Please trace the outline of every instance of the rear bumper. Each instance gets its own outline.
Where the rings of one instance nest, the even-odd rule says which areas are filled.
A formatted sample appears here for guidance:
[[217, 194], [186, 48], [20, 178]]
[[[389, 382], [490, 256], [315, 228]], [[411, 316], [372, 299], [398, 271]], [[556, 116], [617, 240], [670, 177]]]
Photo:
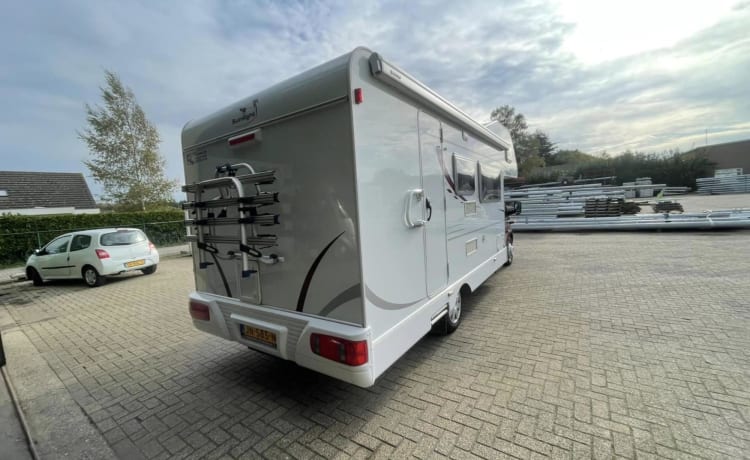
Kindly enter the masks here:
[[[254, 305], [228, 298], [194, 291], [189, 298], [209, 306], [210, 319], [206, 321], [193, 319], [193, 324], [198, 330], [245, 345], [253, 349], [284, 359], [293, 361], [302, 366], [361, 387], [369, 387], [374, 383], [372, 361], [372, 342], [369, 328], [357, 327], [278, 308]], [[310, 336], [314, 333], [321, 333], [355, 341], [367, 340], [370, 359], [366, 364], [355, 367], [329, 360], [313, 353], [310, 346]], [[241, 337], [240, 325], [263, 329], [275, 333], [277, 338], [277, 346], [275, 347]]]
[[110, 260], [104, 259], [101, 262], [101, 270], [99, 270], [101, 275], [114, 275], [131, 271], [137, 271], [158, 264], [160, 260], [158, 252], [154, 252], [142, 258], [145, 262], [144, 264], [132, 267], [126, 267], [124, 263], [120, 262], [115, 262]]

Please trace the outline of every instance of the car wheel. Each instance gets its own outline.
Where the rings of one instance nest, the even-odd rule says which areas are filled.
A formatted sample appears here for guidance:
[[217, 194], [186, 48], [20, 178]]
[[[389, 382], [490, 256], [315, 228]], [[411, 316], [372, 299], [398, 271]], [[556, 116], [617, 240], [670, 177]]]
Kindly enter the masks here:
[[506, 247], [507, 247], [507, 260], [504, 266], [510, 266], [513, 262], [513, 244], [509, 242]]
[[506, 264], [505, 262], [504, 266], [510, 266], [513, 262], [513, 256], [514, 258], [513, 249], [513, 245], [514, 241], [513, 234], [509, 233], [506, 237], [507, 259]]
[[105, 283], [105, 279], [97, 271], [94, 267], [90, 266], [85, 266], [82, 271], [82, 277], [86, 284], [90, 287], [95, 287], [100, 286]]
[[42, 286], [43, 284], [43, 280], [40, 275], [36, 270], [36, 269], [29, 267], [27, 270], [27, 279], [31, 280], [32, 281], [34, 286]]
[[454, 332], [459, 326], [461, 321], [462, 315], [462, 293], [460, 289], [456, 294], [453, 303], [449, 303], [448, 312], [446, 316], [447, 330], [446, 332], [449, 334]]
[[447, 335], [455, 331], [460, 325], [462, 314], [462, 293], [460, 290], [454, 298], [453, 302], [448, 304], [448, 311], [441, 319], [432, 326], [430, 333], [434, 335], [438, 335], [442, 336]]
[[144, 275], [149, 275], [154, 273], [157, 269], [157, 265], [154, 265], [150, 266], [141, 270]]

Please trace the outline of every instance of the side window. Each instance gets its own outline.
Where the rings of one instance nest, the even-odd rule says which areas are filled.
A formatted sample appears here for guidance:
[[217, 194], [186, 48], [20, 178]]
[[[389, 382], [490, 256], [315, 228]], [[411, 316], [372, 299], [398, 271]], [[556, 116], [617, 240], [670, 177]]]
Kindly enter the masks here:
[[67, 252], [69, 243], [72, 237], [69, 236], [65, 236], [57, 239], [48, 244], [45, 250], [49, 254], [56, 254], [63, 253]]
[[480, 177], [480, 201], [485, 202], [499, 201], [502, 196], [502, 189], [501, 174], [499, 169], [480, 163], [479, 167]]
[[70, 252], [81, 250], [88, 248], [90, 245], [92, 237], [89, 235], [77, 235], [73, 237], [71, 244]]
[[456, 190], [458, 194], [463, 196], [468, 195], [473, 195], [476, 189], [476, 162], [460, 157], [454, 154], [454, 178], [456, 186]]

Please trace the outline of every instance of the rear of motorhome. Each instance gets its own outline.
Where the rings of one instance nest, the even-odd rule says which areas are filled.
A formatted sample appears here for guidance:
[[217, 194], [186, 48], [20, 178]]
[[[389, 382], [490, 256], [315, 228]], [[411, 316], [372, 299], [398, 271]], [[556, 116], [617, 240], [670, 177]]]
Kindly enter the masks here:
[[196, 291], [189, 296], [189, 309], [195, 328], [366, 388], [430, 330], [450, 334], [461, 324], [461, 299], [512, 259], [512, 235], [506, 226], [503, 193], [503, 178], [518, 175], [510, 133], [498, 123], [481, 125], [401, 69], [366, 48], [358, 49], [253, 95], [204, 118], [188, 122], [182, 134], [187, 200], [184, 205], [193, 254]]

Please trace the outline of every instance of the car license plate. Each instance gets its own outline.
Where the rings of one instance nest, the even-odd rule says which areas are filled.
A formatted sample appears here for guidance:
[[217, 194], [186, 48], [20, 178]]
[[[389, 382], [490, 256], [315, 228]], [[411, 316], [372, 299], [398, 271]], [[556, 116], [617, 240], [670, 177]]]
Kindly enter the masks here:
[[253, 327], [245, 325], [240, 325], [241, 334], [243, 338], [254, 341], [276, 348], [277, 346], [277, 338], [275, 333], [267, 330]]
[[143, 259], [139, 259], [141, 260], [137, 260], [126, 263], [125, 266], [128, 268], [130, 268], [143, 265], [145, 264], [145, 260]]

